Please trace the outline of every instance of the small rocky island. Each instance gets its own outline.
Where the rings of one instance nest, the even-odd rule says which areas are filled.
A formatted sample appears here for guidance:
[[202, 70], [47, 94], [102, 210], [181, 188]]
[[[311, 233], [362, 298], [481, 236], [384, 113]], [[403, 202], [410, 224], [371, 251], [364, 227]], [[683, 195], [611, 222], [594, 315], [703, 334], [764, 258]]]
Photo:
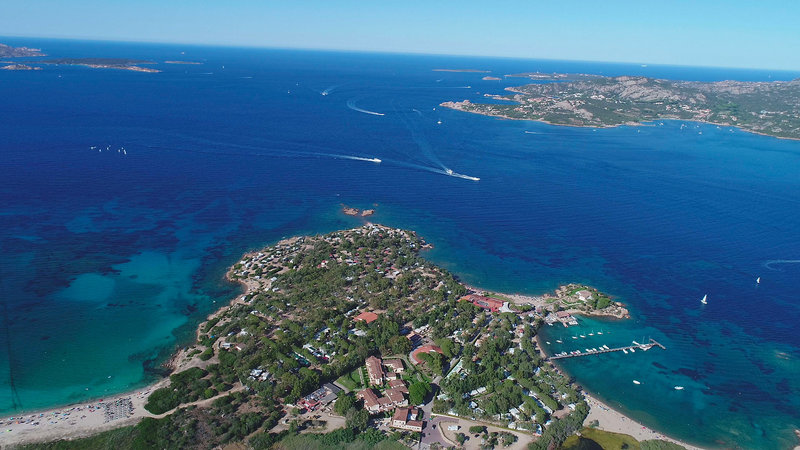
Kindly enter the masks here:
[[752, 132], [781, 138], [800, 139], [800, 79], [789, 81], [757, 82], [731, 81], [705, 82], [668, 80], [634, 76], [609, 77], [583, 74], [552, 74], [531, 73], [508, 75], [528, 78], [535, 83], [506, 89], [510, 94], [485, 96], [503, 103], [473, 103], [468, 100], [442, 103], [441, 106], [463, 111], [511, 119], [539, 121], [559, 125], [586, 127], [613, 127], [623, 125], [637, 125], [643, 122], [672, 119], [694, 121], [735, 127]]
[[149, 61], [121, 58], [58, 58], [40, 61], [42, 64], [61, 65], [76, 65], [94, 68], [101, 68], [127, 70], [141, 72], [156, 73], [161, 72], [160, 70], [144, 67], [140, 65], [155, 64], [155, 62]]
[[347, 215], [353, 216], [357, 216], [366, 217], [373, 215], [376, 211], [373, 209], [366, 209], [362, 211], [356, 208], [349, 207], [345, 205], [342, 205], [342, 212]]

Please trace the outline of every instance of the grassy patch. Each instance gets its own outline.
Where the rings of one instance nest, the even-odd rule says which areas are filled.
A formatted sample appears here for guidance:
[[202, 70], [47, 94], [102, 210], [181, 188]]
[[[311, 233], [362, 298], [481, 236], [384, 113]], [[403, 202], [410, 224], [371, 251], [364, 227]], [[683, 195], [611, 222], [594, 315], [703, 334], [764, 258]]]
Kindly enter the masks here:
[[356, 370], [341, 376], [336, 381], [350, 390], [354, 390], [359, 389], [362, 387], [358, 370], [357, 368]]
[[408, 448], [398, 442], [390, 440], [385, 440], [374, 444], [361, 440], [357, 439], [353, 442], [330, 445], [326, 445], [316, 438], [308, 435], [297, 435], [290, 436], [280, 441], [274, 448], [281, 450], [306, 450], [310, 449], [325, 450], [367, 450], [371, 449], [384, 450], [403, 450]]
[[487, 296], [487, 297], [494, 298], [505, 301], [511, 303], [513, 303], [511, 299], [495, 293], [489, 293]]
[[583, 428], [580, 432], [582, 436], [572, 436], [563, 443], [562, 450], [587, 450], [600, 448], [605, 450], [616, 449], [640, 450], [640, 444], [636, 439], [629, 435], [604, 431], [598, 429], [588, 428]]
[[642, 450], [687, 450], [683, 446], [666, 441], [660, 440], [648, 440], [639, 442]]
[[569, 301], [566, 297], [565, 299], [562, 299], [562, 303], [566, 305], [576, 305], [584, 303], [582, 300], [577, 299], [573, 301]]
[[132, 426], [129, 426], [104, 432], [85, 438], [73, 440], [60, 440], [46, 443], [25, 445], [16, 448], [22, 450], [82, 450], [129, 449], [133, 448], [131, 443], [138, 434], [139, 430]]

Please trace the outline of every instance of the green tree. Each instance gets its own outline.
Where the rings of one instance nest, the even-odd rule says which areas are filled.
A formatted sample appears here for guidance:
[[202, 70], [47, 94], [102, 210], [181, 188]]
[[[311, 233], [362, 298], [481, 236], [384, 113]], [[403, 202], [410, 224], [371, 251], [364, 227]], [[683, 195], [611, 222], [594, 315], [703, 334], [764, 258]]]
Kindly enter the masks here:
[[409, 339], [403, 336], [394, 336], [389, 341], [389, 346], [393, 354], [408, 354], [412, 349]]
[[431, 386], [428, 382], [419, 381], [412, 384], [409, 388], [409, 402], [414, 405], [418, 405], [423, 403], [426, 397], [432, 390]]
[[354, 407], [355, 403], [355, 398], [350, 394], [343, 394], [338, 397], [334, 405], [334, 410], [338, 415], [344, 416], [347, 412], [349, 410]]
[[352, 408], [346, 412], [346, 427], [354, 430], [358, 432], [366, 430], [369, 420], [369, 413], [364, 409], [358, 409]]

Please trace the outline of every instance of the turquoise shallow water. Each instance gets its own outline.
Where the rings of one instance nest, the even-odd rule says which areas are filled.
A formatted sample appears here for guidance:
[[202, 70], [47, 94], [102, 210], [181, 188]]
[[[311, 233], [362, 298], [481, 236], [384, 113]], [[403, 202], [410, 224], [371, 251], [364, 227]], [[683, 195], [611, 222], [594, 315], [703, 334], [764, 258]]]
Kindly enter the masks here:
[[[795, 331], [799, 316], [800, 264], [783, 262], [800, 259], [797, 231], [800, 220], [800, 144], [713, 126], [674, 122], [593, 131], [495, 119], [439, 109], [439, 102], [468, 98], [475, 102], [521, 80], [485, 81], [478, 74], [432, 72], [440, 67], [478, 67], [502, 74], [534, 70], [648, 75], [688, 79], [792, 79], [799, 74], [670, 67], [390, 55], [302, 52], [52, 41], [18, 43], [43, 47], [56, 56], [122, 56], [162, 61], [182, 58], [204, 62], [197, 66], [157, 65], [164, 73], [147, 74], [52, 66], [35, 73], [0, 73], [1, 140], [0, 233], [0, 412], [9, 414], [102, 396], [140, 386], [160, 376], [159, 365], [175, 348], [189, 342], [198, 321], [239, 292], [222, 278], [226, 268], [245, 251], [291, 235], [331, 231], [362, 223], [339, 212], [342, 204], [378, 210], [372, 221], [417, 230], [436, 246], [426, 256], [469, 283], [498, 291], [540, 294], [568, 282], [590, 283], [630, 305], [634, 319], [623, 322], [582, 321], [583, 330], [607, 330], [594, 346], [655, 336], [668, 350], [565, 362], [562, 366], [584, 386], [648, 425], [693, 442], [725, 447], [784, 448], [793, 442], [792, 428], [798, 423], [800, 339]], [[546, 329], [548, 340], [572, 341], [569, 329]], [[445, 169], [482, 178], [478, 183], [445, 175]], [[351, 157], [383, 159], [380, 165]], [[708, 293], [708, 306], [698, 303]]]

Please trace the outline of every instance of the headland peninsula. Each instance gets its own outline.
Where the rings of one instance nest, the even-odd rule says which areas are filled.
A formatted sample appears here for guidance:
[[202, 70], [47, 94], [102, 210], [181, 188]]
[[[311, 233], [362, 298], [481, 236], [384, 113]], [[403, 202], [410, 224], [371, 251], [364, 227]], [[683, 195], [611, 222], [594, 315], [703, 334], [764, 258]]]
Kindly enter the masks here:
[[226, 279], [243, 284], [245, 291], [198, 326], [195, 343], [178, 350], [168, 364], [173, 374], [153, 386], [108, 399], [0, 419], [0, 445], [29, 449], [60, 448], [383, 448], [490, 448], [535, 449], [556, 448], [577, 432], [599, 439], [609, 431], [626, 433], [628, 441], [650, 448], [691, 448], [644, 427], [587, 395], [551, 362], [539, 344], [537, 330], [544, 326], [568, 326], [576, 314], [597, 314], [623, 318], [629, 315], [624, 306], [592, 287], [576, 284], [564, 285], [555, 292], [537, 297], [495, 293], [462, 284], [451, 274], [420, 256], [429, 245], [414, 232], [369, 223], [360, 227], [323, 235], [294, 237], [246, 254], [227, 271]]
[[468, 100], [443, 102], [441, 106], [463, 111], [510, 119], [539, 121], [557, 125], [584, 127], [614, 127], [622, 125], [632, 125], [661, 120], [684, 120], [736, 127], [750, 132], [788, 139], [800, 139], [800, 80], [761, 82], [733, 81], [705, 82], [668, 80], [634, 76], [611, 77], [582, 74], [558, 74], [524, 73], [506, 76], [529, 78], [535, 83], [506, 88], [508, 95], [486, 95], [486, 97], [510, 103], [473, 103]]
[[46, 56], [41, 49], [25, 47], [14, 47], [4, 44], [0, 43], [0, 57], [6, 58], [27, 57], [37, 57]]
[[[91, 58], [59, 58], [44, 60], [35, 60], [27, 61], [27, 64], [22, 64], [3, 61], [8, 65], [0, 67], [3, 70], [41, 70], [41, 67], [30, 65], [33, 64], [64, 65], [75, 65], [93, 68], [127, 70], [140, 72], [153, 73], [162, 72], [160, 70], [141, 66], [146, 65], [157, 64], [153, 61], [149, 61], [123, 58], [101, 58], [93, 57]], [[32, 57], [39, 57], [48, 56], [40, 50], [42, 49], [23, 47], [12, 47], [4, 44], [0, 44], [0, 57], [5, 58]], [[201, 63], [177, 61], [169, 61], [166, 63], [179, 64], [201, 64]]]
[[110, 69], [127, 70], [140, 72], [157, 73], [162, 71], [156, 69], [141, 67], [141, 65], [156, 63], [149, 61], [121, 58], [59, 58], [47, 60], [38, 61], [42, 64], [59, 65], [75, 65], [93, 68]]
[[119, 58], [58, 58], [39, 61], [42, 64], [50, 64], [62, 66], [64, 65], [73, 66], [80, 66], [89, 67], [93, 69], [108, 69], [131, 70], [135, 72], [142, 72], [157, 73], [162, 71], [156, 69], [152, 69], [148, 67], [141, 67], [142, 64], [156, 64], [152, 61], [143, 61], [135, 59]]
[[40, 67], [27, 65], [23, 64], [9, 64], [0, 67], [0, 70], [22, 71], [35, 70], [42, 70]]

